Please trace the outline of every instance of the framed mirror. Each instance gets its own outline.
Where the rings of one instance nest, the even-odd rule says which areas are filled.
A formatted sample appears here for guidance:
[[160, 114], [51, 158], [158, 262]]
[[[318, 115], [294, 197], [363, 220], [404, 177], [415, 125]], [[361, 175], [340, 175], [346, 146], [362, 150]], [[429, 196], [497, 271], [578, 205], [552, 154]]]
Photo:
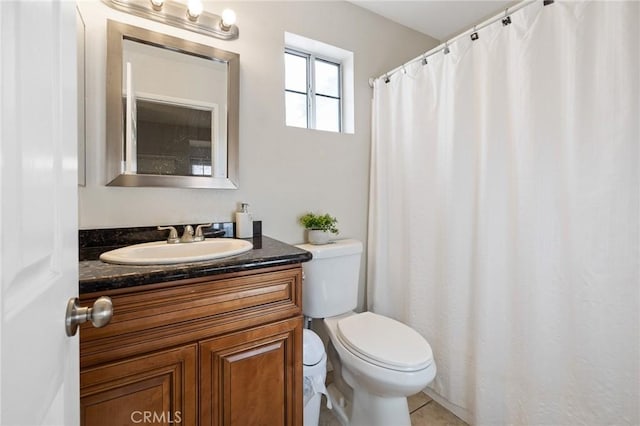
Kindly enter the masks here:
[[139, 186], [234, 189], [238, 188], [239, 100], [239, 55], [219, 49], [129, 25], [109, 20], [107, 27], [107, 177], [109, 186]]

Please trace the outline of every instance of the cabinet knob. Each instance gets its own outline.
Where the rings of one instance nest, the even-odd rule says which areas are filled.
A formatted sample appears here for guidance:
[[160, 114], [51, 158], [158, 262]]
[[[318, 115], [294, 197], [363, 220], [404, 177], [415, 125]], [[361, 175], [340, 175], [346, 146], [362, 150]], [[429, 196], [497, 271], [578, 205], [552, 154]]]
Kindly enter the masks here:
[[65, 324], [66, 334], [70, 337], [76, 334], [77, 330], [79, 324], [89, 321], [97, 328], [103, 327], [109, 323], [113, 314], [113, 305], [111, 299], [106, 296], [100, 296], [94, 303], [92, 307], [81, 307], [78, 302], [78, 298], [72, 298], [68, 301], [65, 320]]

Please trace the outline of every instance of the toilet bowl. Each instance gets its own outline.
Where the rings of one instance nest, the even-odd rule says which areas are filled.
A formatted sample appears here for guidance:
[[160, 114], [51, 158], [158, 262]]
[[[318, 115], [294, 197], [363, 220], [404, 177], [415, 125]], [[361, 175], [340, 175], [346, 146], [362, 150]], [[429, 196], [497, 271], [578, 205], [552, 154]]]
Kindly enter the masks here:
[[330, 245], [316, 246], [307, 244], [297, 246], [313, 253], [313, 259], [303, 265], [305, 276], [303, 284], [303, 313], [312, 318], [322, 319], [322, 326], [330, 341], [327, 352], [334, 371], [334, 382], [328, 389], [336, 415], [343, 425], [372, 426], [410, 426], [410, 419], [406, 397], [421, 391], [435, 378], [436, 367], [431, 348], [426, 340], [418, 333], [407, 325], [387, 317], [370, 312], [356, 313], [352, 310], [356, 307], [359, 270], [362, 244], [355, 240], [339, 240]]
[[[392, 319], [369, 312], [359, 313], [352, 313], [324, 319], [323, 323], [334, 347], [340, 356], [342, 363], [360, 383], [366, 386], [369, 392], [382, 396], [406, 396], [416, 394], [435, 378], [436, 368], [431, 349], [427, 341], [411, 328]], [[363, 324], [371, 323], [371, 329], [364, 331], [358, 330], [357, 336], [343, 336], [339, 325], [356, 319]], [[379, 324], [385, 324], [383, 329]], [[390, 332], [396, 332], [395, 336]]]
[[[337, 403], [336, 410], [344, 410], [339, 415], [345, 424], [354, 425], [386, 426], [391, 425], [411, 425], [406, 397], [422, 391], [434, 378], [436, 373], [436, 367], [429, 344], [416, 332], [407, 326], [392, 319], [369, 312], [359, 313], [351, 313], [324, 319], [323, 324], [339, 359], [339, 372], [335, 367], [336, 363], [330, 352], [330, 359], [334, 368], [334, 377], [339, 374], [351, 389], [351, 398], [344, 398], [343, 389], [330, 389], [330, 393]], [[365, 331], [358, 329], [366, 324], [370, 324], [370, 328]], [[343, 398], [350, 407], [339, 403]], [[346, 323], [347, 327], [340, 327]]]

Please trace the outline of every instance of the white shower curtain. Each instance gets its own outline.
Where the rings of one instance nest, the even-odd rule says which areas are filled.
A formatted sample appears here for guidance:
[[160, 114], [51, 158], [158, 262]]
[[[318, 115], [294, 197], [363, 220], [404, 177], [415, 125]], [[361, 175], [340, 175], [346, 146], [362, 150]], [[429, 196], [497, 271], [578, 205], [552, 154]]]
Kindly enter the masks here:
[[418, 330], [432, 345], [439, 372], [430, 388], [473, 424], [573, 425], [638, 424], [640, 369], [640, 284], [639, 280], [640, 116], [640, 4], [636, 2], [556, 2], [544, 7], [540, 1], [513, 13], [511, 25], [493, 24], [479, 31], [479, 40], [464, 37], [450, 45], [450, 53], [431, 56], [426, 66], [417, 61], [391, 76], [389, 84], [379, 79], [374, 82], [373, 133], [368, 254], [368, 309], [399, 319]]

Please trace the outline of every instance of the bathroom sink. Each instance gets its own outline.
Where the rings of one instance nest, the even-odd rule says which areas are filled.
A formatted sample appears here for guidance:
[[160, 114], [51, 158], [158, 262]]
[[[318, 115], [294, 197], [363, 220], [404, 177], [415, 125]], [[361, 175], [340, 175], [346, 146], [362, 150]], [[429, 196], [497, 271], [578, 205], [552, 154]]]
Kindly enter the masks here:
[[244, 240], [228, 238], [212, 238], [197, 242], [173, 244], [169, 244], [165, 241], [152, 242], [133, 245], [106, 252], [100, 256], [100, 260], [108, 263], [134, 265], [172, 264], [205, 261], [237, 255], [253, 249], [253, 245], [249, 242]]

